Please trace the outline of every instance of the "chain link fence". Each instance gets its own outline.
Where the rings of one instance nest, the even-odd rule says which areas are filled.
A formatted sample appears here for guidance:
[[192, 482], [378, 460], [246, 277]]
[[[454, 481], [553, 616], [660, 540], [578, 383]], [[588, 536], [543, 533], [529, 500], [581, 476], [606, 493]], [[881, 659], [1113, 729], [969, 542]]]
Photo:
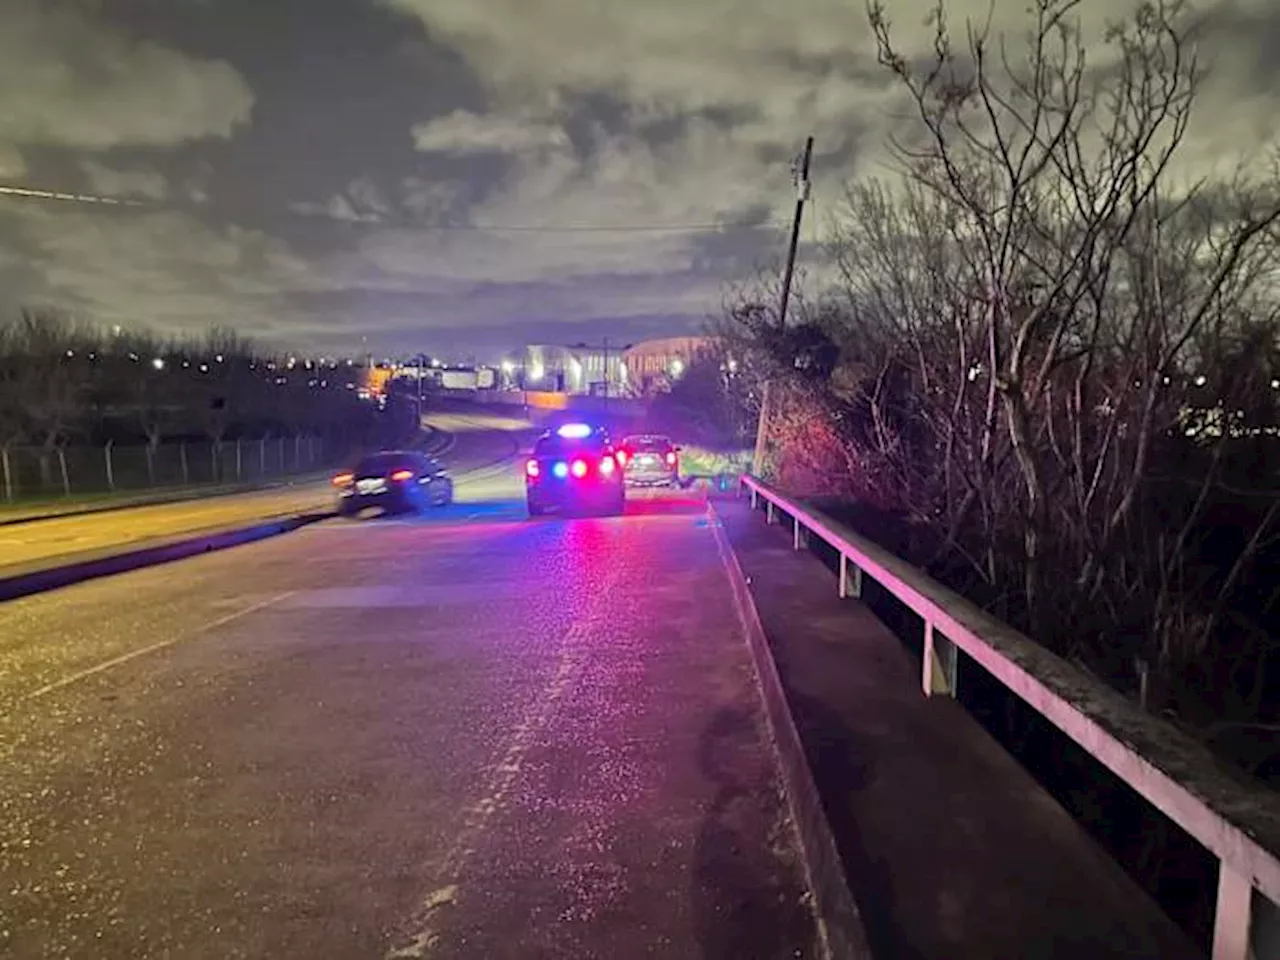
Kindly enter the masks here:
[[169, 442], [154, 447], [137, 445], [69, 446], [50, 449], [26, 446], [0, 447], [0, 493], [7, 502], [154, 491], [190, 487], [232, 486], [317, 471], [339, 462], [350, 452], [348, 445], [318, 436], [299, 436], [228, 441], [218, 444], [207, 442]]

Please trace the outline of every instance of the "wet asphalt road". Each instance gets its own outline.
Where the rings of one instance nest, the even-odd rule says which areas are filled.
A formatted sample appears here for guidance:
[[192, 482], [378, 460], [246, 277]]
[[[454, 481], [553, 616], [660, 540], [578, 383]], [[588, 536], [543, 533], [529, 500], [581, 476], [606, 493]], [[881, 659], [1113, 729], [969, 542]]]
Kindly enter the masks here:
[[580, 957], [769, 958], [816, 956], [799, 863], [749, 661], [704, 503], [689, 494], [645, 494], [621, 518], [525, 520], [515, 462], [460, 484], [458, 504], [420, 519], [326, 522], [280, 538], [0, 605], [0, 955], [7, 957]]

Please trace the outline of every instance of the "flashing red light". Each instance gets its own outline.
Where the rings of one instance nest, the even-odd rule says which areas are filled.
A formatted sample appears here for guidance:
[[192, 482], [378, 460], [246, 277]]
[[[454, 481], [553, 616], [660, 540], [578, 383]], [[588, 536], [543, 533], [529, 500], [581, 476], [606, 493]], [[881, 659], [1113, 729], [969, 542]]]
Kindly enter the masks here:
[[600, 470], [601, 474], [607, 476], [612, 475], [616, 466], [613, 456], [606, 456], [602, 458], [600, 465]]
[[390, 479], [396, 482], [402, 482], [407, 481], [413, 477], [413, 473], [412, 470], [402, 469], [396, 471], [391, 474]]
[[573, 461], [571, 468], [571, 472], [574, 477], [580, 479], [586, 476], [588, 470], [588, 466], [585, 460], [578, 459]]
[[535, 478], [540, 475], [540, 467], [536, 459], [529, 459], [526, 463], [526, 476]]
[[332, 484], [337, 487], [343, 487], [351, 484], [354, 480], [354, 474], [350, 472], [343, 472], [335, 475], [332, 479]]
[[625, 466], [627, 460], [629, 455], [626, 450], [618, 450], [615, 454], [616, 459], [619, 466]]
[[671, 451], [666, 454], [666, 461], [669, 466], [674, 466], [677, 460], [677, 456], [675, 452]]

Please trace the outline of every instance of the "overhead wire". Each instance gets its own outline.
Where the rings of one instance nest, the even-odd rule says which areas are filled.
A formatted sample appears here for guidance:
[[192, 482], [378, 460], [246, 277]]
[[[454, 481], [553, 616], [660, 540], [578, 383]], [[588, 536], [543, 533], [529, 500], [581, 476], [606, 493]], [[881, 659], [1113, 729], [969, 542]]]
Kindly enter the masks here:
[[[287, 212], [292, 215], [330, 220], [336, 223], [369, 224], [435, 232], [510, 233], [680, 233], [732, 232], [781, 229], [785, 224], [769, 220], [747, 223], [716, 221], [668, 223], [572, 224], [425, 223], [377, 214], [362, 214], [352, 218], [336, 217], [322, 211], [312, 211], [289, 208]], [[40, 189], [0, 184], [0, 195], [20, 199], [53, 201], [127, 207], [138, 209], [164, 209], [176, 203]]]

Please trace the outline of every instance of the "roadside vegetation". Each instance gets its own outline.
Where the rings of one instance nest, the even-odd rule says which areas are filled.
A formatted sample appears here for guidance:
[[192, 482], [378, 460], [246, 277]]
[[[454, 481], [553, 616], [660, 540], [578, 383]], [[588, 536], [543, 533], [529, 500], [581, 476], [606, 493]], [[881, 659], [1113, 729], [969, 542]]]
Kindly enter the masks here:
[[[942, 6], [935, 10], [933, 55], [925, 63], [900, 51], [884, 8], [870, 6], [881, 66], [910, 108], [915, 130], [895, 147], [897, 174], [848, 183], [827, 258], [838, 280], [821, 290], [808, 283], [781, 330], [768, 282], [734, 300], [717, 326], [727, 351], [740, 358], [738, 378], [742, 410], [771, 382], [766, 474], [784, 490], [813, 499], [1042, 643], [1197, 737], [1245, 774], [1280, 784], [1280, 189], [1275, 157], [1248, 158], [1227, 178], [1204, 177], [1181, 162], [1205, 72], [1195, 56], [1197, 20], [1181, 3], [1153, 1], [1108, 33], [1108, 69], [1089, 59], [1069, 0], [1037, 0], [1030, 8], [1028, 53], [1015, 56], [1001, 37], [949, 27]], [[1169, 824], [1120, 820], [1105, 786], [1078, 809], [1152, 890], [1189, 875]], [[1029, 711], [1009, 708], [987, 718], [997, 735], [1046, 776], [1064, 770], [1071, 758], [1045, 738]], [[1181, 919], [1202, 931], [1212, 895]]]

